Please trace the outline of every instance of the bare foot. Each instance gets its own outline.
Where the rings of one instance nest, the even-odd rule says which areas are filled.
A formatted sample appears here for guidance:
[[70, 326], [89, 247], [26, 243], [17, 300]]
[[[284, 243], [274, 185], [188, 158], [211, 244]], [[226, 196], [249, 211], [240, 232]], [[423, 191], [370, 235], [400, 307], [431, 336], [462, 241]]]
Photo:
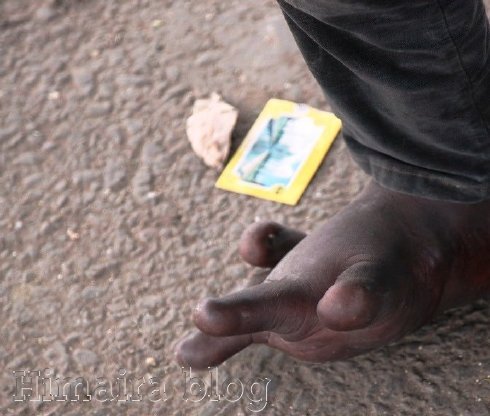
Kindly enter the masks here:
[[255, 224], [245, 231], [240, 244], [240, 253], [245, 260], [254, 265], [274, 268], [264, 281], [218, 299], [206, 299], [200, 302], [194, 311], [194, 321], [198, 331], [180, 342], [175, 353], [180, 364], [200, 368], [217, 365], [252, 343], [264, 343], [302, 360], [321, 362], [351, 357], [399, 339], [427, 322], [437, 313], [447, 308], [465, 303], [490, 293], [490, 202], [466, 205], [435, 201], [397, 193], [370, 183], [358, 198], [327, 222], [308, 235], [271, 223]]

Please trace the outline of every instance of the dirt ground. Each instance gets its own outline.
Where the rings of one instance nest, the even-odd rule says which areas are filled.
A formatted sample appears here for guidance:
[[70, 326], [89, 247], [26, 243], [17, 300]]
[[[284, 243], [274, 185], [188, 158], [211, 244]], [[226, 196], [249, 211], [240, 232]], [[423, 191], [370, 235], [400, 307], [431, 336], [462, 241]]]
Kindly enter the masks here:
[[[291, 99], [328, 110], [328, 104], [306, 68], [273, 1], [209, 0], [102, 0], [2, 0], [0, 8], [0, 415], [232, 415], [251, 414], [265, 403], [264, 415], [490, 415], [490, 359], [489, 334], [490, 302], [482, 301], [450, 312], [396, 344], [344, 362], [306, 365], [263, 347], [250, 348], [219, 367], [220, 386], [236, 386], [227, 393], [202, 397], [190, 388], [192, 381], [173, 360], [173, 343], [191, 328], [190, 313], [195, 302], [203, 296], [224, 293], [255, 271], [239, 261], [236, 242], [243, 228], [256, 219], [273, 219], [308, 231], [335, 213], [360, 191], [367, 178], [353, 164], [342, 141], [338, 140], [298, 207], [290, 207], [221, 191], [212, 187], [219, 173], [206, 168], [192, 152], [185, 136], [185, 121], [194, 100], [217, 90], [241, 111], [234, 141], [235, 148], [267, 100], [272, 97]], [[18, 387], [34, 387], [33, 372], [21, 379], [21, 370], [45, 370], [44, 380], [84, 378], [78, 394], [46, 403], [22, 396]], [[110, 402], [95, 382], [98, 376], [106, 380], [146, 381], [139, 403], [122, 394]], [[254, 380], [263, 380], [263, 390], [256, 404], [240, 392], [239, 379], [246, 390]], [[210, 374], [200, 374], [201, 384], [211, 385]]]

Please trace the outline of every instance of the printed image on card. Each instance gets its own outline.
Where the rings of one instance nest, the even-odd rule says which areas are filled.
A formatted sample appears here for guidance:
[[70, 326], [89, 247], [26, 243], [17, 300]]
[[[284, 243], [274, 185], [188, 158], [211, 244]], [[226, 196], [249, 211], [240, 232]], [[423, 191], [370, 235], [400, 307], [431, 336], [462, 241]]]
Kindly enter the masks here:
[[296, 205], [338, 133], [341, 126], [340, 120], [330, 113], [319, 111], [307, 106], [281, 100], [270, 100], [240, 147], [218, 180], [216, 187], [288, 204]]
[[301, 167], [307, 160], [312, 149], [322, 132], [322, 128], [315, 125], [313, 121], [307, 117], [297, 118], [281, 116], [277, 118], [268, 119], [265, 126], [238, 166], [235, 171], [244, 181], [269, 188], [285, 188], [290, 184], [299, 171]]

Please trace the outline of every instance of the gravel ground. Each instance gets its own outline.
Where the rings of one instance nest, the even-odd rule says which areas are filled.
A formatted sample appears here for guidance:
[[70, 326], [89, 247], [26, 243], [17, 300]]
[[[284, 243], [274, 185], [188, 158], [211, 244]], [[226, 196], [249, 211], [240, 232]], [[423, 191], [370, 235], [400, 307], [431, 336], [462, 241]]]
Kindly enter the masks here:
[[[300, 363], [263, 347], [249, 348], [219, 368], [220, 381], [232, 376], [249, 388], [252, 380], [268, 378], [267, 393], [253, 410], [247, 396], [233, 390], [219, 400], [190, 394], [190, 379], [173, 360], [172, 348], [176, 339], [191, 329], [189, 316], [195, 301], [204, 296], [224, 293], [255, 271], [240, 262], [235, 242], [246, 225], [257, 219], [273, 219], [308, 231], [343, 207], [363, 186], [367, 178], [353, 165], [343, 143], [338, 140], [298, 207], [289, 207], [213, 189], [218, 173], [205, 167], [191, 151], [185, 137], [185, 121], [194, 100], [217, 91], [241, 110], [234, 141], [234, 148], [270, 96], [301, 101], [328, 110], [328, 105], [304, 64], [273, 1], [105, 0], [2, 0], [0, 10], [0, 413], [22, 415], [250, 415], [263, 404], [268, 415], [489, 415], [490, 403], [490, 361], [489, 334], [490, 302], [483, 301], [452, 311], [400, 342], [355, 359], [321, 365]], [[14, 402], [21, 369], [41, 370], [47, 367], [54, 377], [85, 378], [80, 395], [52, 402]], [[145, 380], [141, 402], [129, 402], [123, 392], [111, 402], [95, 382], [97, 376], [112, 382]], [[200, 374], [203, 383], [211, 384], [209, 374]], [[151, 376], [157, 388], [148, 389]]]

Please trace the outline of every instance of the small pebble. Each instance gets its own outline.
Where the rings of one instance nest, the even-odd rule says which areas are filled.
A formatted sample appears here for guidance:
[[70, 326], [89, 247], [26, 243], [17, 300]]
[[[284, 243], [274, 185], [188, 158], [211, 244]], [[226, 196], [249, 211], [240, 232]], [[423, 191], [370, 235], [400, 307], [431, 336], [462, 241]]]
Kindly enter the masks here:
[[60, 94], [59, 91], [53, 91], [48, 94], [48, 99], [52, 101], [58, 100], [60, 98]]
[[145, 361], [146, 365], [149, 367], [155, 367], [157, 365], [156, 360], [154, 357], [147, 357]]
[[79, 240], [80, 236], [79, 233], [76, 232], [70, 229], [67, 229], [66, 233], [70, 240], [74, 241]]

